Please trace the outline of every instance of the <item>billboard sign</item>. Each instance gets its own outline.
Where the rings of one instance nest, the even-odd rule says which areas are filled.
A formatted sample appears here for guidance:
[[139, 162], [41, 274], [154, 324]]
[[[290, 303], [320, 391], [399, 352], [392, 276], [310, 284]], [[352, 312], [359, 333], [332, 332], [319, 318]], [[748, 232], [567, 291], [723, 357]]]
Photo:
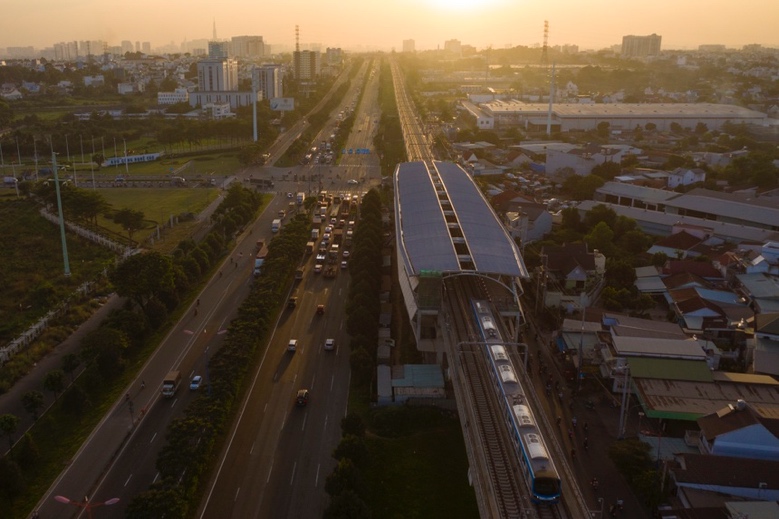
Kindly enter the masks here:
[[278, 111], [290, 111], [294, 110], [294, 98], [272, 98], [270, 101], [270, 106], [271, 110]]

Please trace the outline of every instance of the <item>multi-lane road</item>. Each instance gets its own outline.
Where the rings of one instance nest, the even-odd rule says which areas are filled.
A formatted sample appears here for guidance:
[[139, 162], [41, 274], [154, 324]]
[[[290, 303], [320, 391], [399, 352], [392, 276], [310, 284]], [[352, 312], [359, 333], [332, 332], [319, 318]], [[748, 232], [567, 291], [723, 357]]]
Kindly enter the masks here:
[[[348, 269], [339, 269], [335, 279], [313, 273], [312, 258], [300, 258], [306, 264], [306, 276], [294, 287], [299, 297], [297, 308], [283, 311], [241, 407], [241, 411], [218, 462], [197, 515], [201, 517], [319, 517], [328, 501], [323, 482], [336, 464], [331, 455], [340, 438], [340, 420], [346, 414], [349, 381], [348, 338], [344, 329], [343, 305], [348, 284]], [[277, 175], [274, 197], [259, 218], [239, 239], [231, 256], [199, 296], [200, 305], [191, 307], [140, 372], [129, 393], [131, 399], [117, 402], [43, 499], [38, 513], [43, 517], [62, 517], [79, 509], [53, 500], [56, 494], [79, 500], [85, 494], [95, 503], [119, 497], [119, 503], [99, 509], [101, 517], [122, 517], [132, 498], [148, 488], [158, 477], [155, 465], [169, 422], [181, 414], [189, 402], [207, 390], [208, 355], [220, 347], [227, 325], [250, 290], [256, 239], [272, 239], [271, 222], [280, 210], [289, 207], [286, 192], [308, 191], [312, 173], [329, 192], [360, 194], [379, 183], [380, 172], [376, 155], [345, 155], [338, 166], [296, 166], [279, 176], [277, 168], [255, 168], [242, 171], [235, 180], [272, 174]], [[354, 108], [356, 121], [346, 147], [372, 149], [372, 138], [380, 116], [377, 104], [377, 64], [366, 62], [334, 116], [341, 110]], [[159, 385], [165, 374], [173, 368], [182, 371], [183, 383], [173, 399], [160, 398]], [[271, 148], [272, 155], [279, 156], [287, 144], [301, 133], [306, 121], [300, 121]], [[295, 407], [295, 394], [300, 387], [310, 389], [310, 401], [306, 407]], [[206, 377], [206, 383], [198, 391], [189, 391], [188, 382], [195, 373]], [[356, 105], [364, 74], [370, 74], [361, 103]], [[323, 351], [325, 338], [336, 338], [336, 350]], [[290, 338], [299, 339], [296, 353], [285, 351]], [[326, 127], [317, 141], [326, 140], [333, 128]], [[316, 305], [325, 304], [325, 314], [316, 315]]]

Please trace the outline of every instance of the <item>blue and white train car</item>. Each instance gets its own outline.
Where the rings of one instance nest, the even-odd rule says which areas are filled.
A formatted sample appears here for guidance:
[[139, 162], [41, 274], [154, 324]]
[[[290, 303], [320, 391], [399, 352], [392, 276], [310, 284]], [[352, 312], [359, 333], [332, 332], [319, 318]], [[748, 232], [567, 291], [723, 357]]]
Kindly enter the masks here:
[[[503, 405], [504, 417], [518, 457], [533, 501], [539, 503], [555, 503], [559, 501], [561, 492], [561, 479], [546, 447], [542, 432], [535, 420], [522, 387], [504, 345], [500, 344], [500, 335], [495, 327], [491, 312], [487, 303], [483, 301], [474, 301], [473, 306], [483, 339], [487, 342], [486, 354], [489, 360], [494, 386]], [[493, 325], [494, 335], [484, 328], [485, 318]]]

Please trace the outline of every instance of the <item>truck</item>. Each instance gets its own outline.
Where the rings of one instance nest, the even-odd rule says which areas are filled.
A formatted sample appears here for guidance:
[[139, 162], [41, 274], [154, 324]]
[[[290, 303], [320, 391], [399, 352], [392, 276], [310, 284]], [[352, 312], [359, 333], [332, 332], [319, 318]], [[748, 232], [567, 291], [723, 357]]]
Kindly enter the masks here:
[[272, 221], [272, 224], [271, 229], [273, 233], [276, 233], [280, 230], [281, 226], [281, 220], [277, 218]]
[[312, 229], [311, 232], [311, 240], [315, 241], [319, 239], [319, 229]]
[[343, 228], [336, 228], [335, 230], [334, 228], [332, 235], [333, 243], [336, 244], [341, 244], [343, 240], [342, 241], [343, 235], [344, 233]]
[[303, 192], [299, 192], [298, 191], [296, 200], [298, 205], [302, 205], [305, 199], [305, 193]]
[[314, 250], [316, 247], [316, 242], [314, 241], [308, 241], [306, 245], [306, 254], [313, 254]]
[[294, 278], [297, 281], [302, 280], [304, 276], [304, 267], [298, 267], [296, 270]]
[[254, 265], [253, 274], [256, 277], [260, 275], [262, 265], [263, 265], [268, 252], [268, 249], [263, 240], [257, 240], [257, 248], [258, 250], [255, 257], [255, 261]]
[[176, 371], [170, 371], [164, 378], [161, 391], [163, 396], [167, 398], [172, 398], [175, 394], [177, 390], [181, 380], [181, 375], [180, 371], [174, 370]]
[[332, 244], [332, 245], [329, 252], [329, 258], [332, 263], [336, 262], [338, 258], [339, 252], [339, 245], [337, 244]]

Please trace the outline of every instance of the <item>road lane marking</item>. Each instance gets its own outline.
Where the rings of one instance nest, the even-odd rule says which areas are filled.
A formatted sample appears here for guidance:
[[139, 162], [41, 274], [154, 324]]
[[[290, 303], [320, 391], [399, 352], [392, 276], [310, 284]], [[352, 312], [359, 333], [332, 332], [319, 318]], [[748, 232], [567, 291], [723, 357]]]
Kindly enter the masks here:
[[239, 493], [240, 493], [240, 488], [239, 486], [236, 490], [236, 492], [234, 498], [234, 502], [237, 501]]
[[148, 443], [153, 443], [157, 435], [156, 431], [151, 438], [150, 442]]
[[321, 464], [318, 464], [317, 467], [315, 482], [315, 489], [318, 485], [318, 480]]
[[311, 383], [311, 390], [313, 390], [315, 386], [316, 376], [315, 374], [314, 376]]
[[293, 469], [292, 474], [290, 480], [290, 486], [292, 486], [294, 480], [296, 469], [296, 461], [293, 465]]
[[131, 476], [130, 474], [125, 482], [124, 486], [126, 487], [129, 483], [132, 478], [132, 473]]
[[270, 481], [271, 476], [273, 468], [274, 462], [274, 460], [272, 460], [271, 463], [270, 468], [269, 466], [268, 476], [266, 480], [266, 483]]
[[267, 409], [268, 403], [266, 402], [263, 408], [263, 414], [265, 413]]
[[307, 420], [307, 412], [304, 416], [304, 419], [302, 424], [301, 431], [305, 431], [306, 424]]
[[334, 375], [331, 375], [331, 379], [330, 390], [332, 391], [334, 384]]

